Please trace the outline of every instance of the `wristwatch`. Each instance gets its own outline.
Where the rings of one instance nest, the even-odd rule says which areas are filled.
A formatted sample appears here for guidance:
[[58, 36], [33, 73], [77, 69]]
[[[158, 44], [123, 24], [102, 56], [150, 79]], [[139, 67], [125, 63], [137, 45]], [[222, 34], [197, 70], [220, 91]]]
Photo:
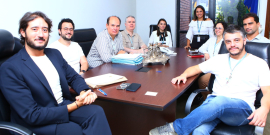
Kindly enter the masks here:
[[86, 71], [85, 70], [81, 70], [81, 72], [85, 73]]

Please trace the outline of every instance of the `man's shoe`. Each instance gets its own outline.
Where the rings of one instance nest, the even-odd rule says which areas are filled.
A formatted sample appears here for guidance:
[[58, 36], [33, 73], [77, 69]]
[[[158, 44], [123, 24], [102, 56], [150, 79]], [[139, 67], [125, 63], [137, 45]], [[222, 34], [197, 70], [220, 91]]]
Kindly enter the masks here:
[[173, 127], [173, 123], [167, 123], [166, 125], [154, 128], [155, 129], [150, 130], [149, 135], [177, 135], [177, 134], [174, 129]]

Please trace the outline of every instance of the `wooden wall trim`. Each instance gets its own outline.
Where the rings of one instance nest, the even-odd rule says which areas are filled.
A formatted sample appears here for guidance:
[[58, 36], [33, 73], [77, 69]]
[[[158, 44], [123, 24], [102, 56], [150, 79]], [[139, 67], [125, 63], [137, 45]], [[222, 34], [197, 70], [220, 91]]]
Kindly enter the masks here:
[[268, 1], [267, 4], [267, 10], [266, 17], [265, 28], [265, 32], [264, 36], [269, 39], [269, 35], [270, 25], [270, 1]]

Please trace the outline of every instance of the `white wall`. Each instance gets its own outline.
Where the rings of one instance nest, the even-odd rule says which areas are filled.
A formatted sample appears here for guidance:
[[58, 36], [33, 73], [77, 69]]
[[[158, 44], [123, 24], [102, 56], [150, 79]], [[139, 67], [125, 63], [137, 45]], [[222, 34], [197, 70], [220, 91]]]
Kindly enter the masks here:
[[0, 12], [0, 29], [5, 29], [11, 32], [14, 36], [19, 38], [18, 30], [19, 26], [19, 21], [24, 14], [29, 11], [31, 12], [38, 11], [42, 11], [51, 19], [53, 23], [52, 32], [50, 36], [49, 44], [54, 41], [59, 39], [58, 30], [58, 24], [62, 18], [70, 18], [74, 21], [75, 25], [75, 29], [88, 28], [95, 28], [97, 34], [106, 28], [105, 28], [107, 17], [112, 15], [116, 15], [120, 17], [122, 22], [120, 28], [121, 29], [126, 29], [124, 24], [126, 16], [131, 15], [136, 16], [136, 0], [45, 0], [47, 1], [41, 0], [0, 0], [1, 5]]
[[267, 0], [259, 0], [258, 5], [258, 13], [257, 13], [259, 17], [259, 21], [262, 26], [263, 30], [260, 34], [263, 36], [264, 36], [265, 30], [266, 15], [267, 9]]
[[[167, 0], [166, 2], [163, 0], [76, 0], [48, 0], [44, 1], [38, 0], [0, 0], [1, 5], [0, 12], [0, 29], [5, 29], [11, 32], [15, 37], [19, 37], [18, 30], [19, 25], [19, 20], [26, 12], [31, 11], [41, 11], [45, 13], [53, 22], [52, 32], [50, 38], [49, 44], [59, 38], [57, 30], [58, 24], [62, 18], [70, 18], [74, 21], [76, 29], [87, 28], [95, 28], [97, 34], [98, 33], [105, 29], [106, 21], [107, 17], [112, 15], [116, 15], [121, 18], [122, 22], [120, 29], [125, 29], [124, 23], [125, 21], [125, 16], [132, 15], [136, 17], [136, 27], [135, 31], [139, 34], [145, 43], [147, 45], [149, 38], [149, 24], [156, 24], [160, 18], [165, 18], [167, 22], [171, 26], [173, 39], [173, 46], [176, 46], [176, 14], [175, 10], [176, 6], [176, 0]], [[267, 4], [267, 0], [259, 0], [259, 9], [258, 13], [263, 29], [265, 28], [266, 10]], [[260, 34], [264, 34], [264, 30], [263, 32]]]
[[149, 36], [149, 26], [152, 24], [157, 24], [159, 19], [162, 18], [164, 18], [171, 27], [173, 40], [173, 45], [175, 48], [176, 44], [176, 11], [176, 0], [165, 0], [167, 1], [161, 0], [136, 0], [136, 29], [137, 33], [140, 35], [145, 44], [148, 44]]

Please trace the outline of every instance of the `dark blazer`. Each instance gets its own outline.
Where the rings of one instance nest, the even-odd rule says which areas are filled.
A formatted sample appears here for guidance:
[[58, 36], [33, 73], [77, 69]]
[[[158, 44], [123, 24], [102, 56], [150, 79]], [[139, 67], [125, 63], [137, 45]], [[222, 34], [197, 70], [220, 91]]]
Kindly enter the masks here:
[[[67, 107], [67, 105], [59, 106], [46, 79], [42, 72], [34, 62], [23, 47], [18, 53], [13, 56], [0, 66], [0, 88], [3, 94], [9, 103], [11, 110], [11, 121], [18, 124], [22, 125], [28, 128], [34, 132], [37, 131], [40, 133], [55, 134], [56, 124], [61, 123], [69, 122], [69, 117]], [[58, 72], [60, 78], [60, 82], [64, 99], [71, 100], [71, 96], [68, 85], [69, 85], [79, 94], [82, 90], [89, 89], [85, 82], [83, 78], [75, 72], [73, 68], [69, 66], [62, 56], [58, 50], [46, 48], [44, 51], [46, 55], [50, 60]]]

